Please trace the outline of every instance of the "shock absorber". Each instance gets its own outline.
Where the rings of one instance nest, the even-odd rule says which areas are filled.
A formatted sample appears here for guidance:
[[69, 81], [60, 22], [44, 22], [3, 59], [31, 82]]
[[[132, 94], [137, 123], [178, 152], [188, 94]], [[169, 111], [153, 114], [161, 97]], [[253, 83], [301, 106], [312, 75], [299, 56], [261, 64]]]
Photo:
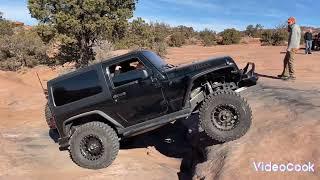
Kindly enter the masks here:
[[212, 95], [213, 91], [211, 84], [207, 81], [205, 84], [206, 87], [209, 92], [210, 95], [211, 93]]

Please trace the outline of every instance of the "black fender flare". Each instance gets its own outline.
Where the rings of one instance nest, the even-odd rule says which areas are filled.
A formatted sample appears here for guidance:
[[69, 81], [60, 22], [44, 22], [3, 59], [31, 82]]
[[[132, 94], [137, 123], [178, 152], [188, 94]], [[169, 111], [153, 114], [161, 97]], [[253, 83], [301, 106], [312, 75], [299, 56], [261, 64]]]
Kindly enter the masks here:
[[98, 110], [92, 110], [94, 111], [90, 111], [83, 113], [77, 115], [69, 118], [63, 122], [63, 130], [66, 135], [67, 133], [67, 124], [68, 124], [73, 121], [75, 121], [80, 118], [83, 117], [85, 117], [91, 115], [99, 115], [104, 118], [107, 122], [113, 125], [116, 129], [115, 129], [118, 133], [122, 133], [124, 127], [114, 119], [102, 111]]
[[[202, 76], [213, 72], [216, 71], [229, 68], [235, 68], [233, 64], [231, 64], [229, 65], [217, 68], [210, 69], [199, 73], [189, 77], [188, 87], [184, 98], [184, 107], [188, 107], [188, 103], [190, 98], [191, 91], [193, 84], [193, 82], [197, 79]], [[238, 70], [238, 68], [235, 69]]]

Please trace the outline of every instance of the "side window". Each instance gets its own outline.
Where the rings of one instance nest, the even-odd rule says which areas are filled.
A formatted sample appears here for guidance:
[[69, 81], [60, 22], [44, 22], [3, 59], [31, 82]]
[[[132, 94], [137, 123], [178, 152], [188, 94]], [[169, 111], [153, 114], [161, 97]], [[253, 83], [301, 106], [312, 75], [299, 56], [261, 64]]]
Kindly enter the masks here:
[[84, 98], [92, 96], [98, 94], [102, 92], [102, 88], [99, 82], [98, 75], [96, 71], [92, 70], [75, 76], [61, 81], [53, 85], [53, 93], [54, 99], [56, 106], [60, 106], [63, 105], [80, 100]]
[[138, 80], [143, 74], [141, 73], [145, 73], [141, 70], [145, 69], [145, 65], [137, 58], [134, 58], [109, 66], [107, 71], [109, 72], [109, 75], [115, 87], [116, 87]]

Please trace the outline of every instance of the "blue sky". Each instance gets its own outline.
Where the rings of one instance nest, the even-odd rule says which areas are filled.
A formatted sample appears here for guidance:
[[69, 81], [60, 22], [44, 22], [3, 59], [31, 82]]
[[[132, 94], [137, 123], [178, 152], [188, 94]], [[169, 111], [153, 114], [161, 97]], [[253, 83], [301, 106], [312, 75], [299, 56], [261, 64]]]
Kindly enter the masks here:
[[[139, 0], [134, 16], [137, 17], [141, 17], [148, 22], [151, 21], [165, 22], [171, 25], [180, 25], [192, 26], [197, 30], [201, 30], [207, 27], [207, 28], [218, 31], [232, 27], [242, 30], [249, 24], [262, 24], [265, 28], [270, 28], [286, 21], [289, 16], [295, 16], [300, 25], [320, 27], [320, 0]], [[30, 25], [36, 24], [38, 22], [30, 17], [27, 7], [27, 0], [0, 0], [0, 11], [4, 13], [4, 17], [8, 19], [20, 21]]]

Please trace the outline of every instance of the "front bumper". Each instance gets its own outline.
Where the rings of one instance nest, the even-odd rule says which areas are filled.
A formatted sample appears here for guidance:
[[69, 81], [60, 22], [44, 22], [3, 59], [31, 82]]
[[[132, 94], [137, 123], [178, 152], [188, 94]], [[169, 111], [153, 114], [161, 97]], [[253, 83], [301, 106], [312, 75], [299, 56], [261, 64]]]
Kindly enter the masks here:
[[244, 68], [240, 70], [241, 75], [239, 83], [239, 87], [247, 87], [251, 86], [256, 85], [257, 81], [258, 81], [258, 77], [256, 73], [255, 72], [255, 64], [251, 62], [248, 62], [246, 66]]

